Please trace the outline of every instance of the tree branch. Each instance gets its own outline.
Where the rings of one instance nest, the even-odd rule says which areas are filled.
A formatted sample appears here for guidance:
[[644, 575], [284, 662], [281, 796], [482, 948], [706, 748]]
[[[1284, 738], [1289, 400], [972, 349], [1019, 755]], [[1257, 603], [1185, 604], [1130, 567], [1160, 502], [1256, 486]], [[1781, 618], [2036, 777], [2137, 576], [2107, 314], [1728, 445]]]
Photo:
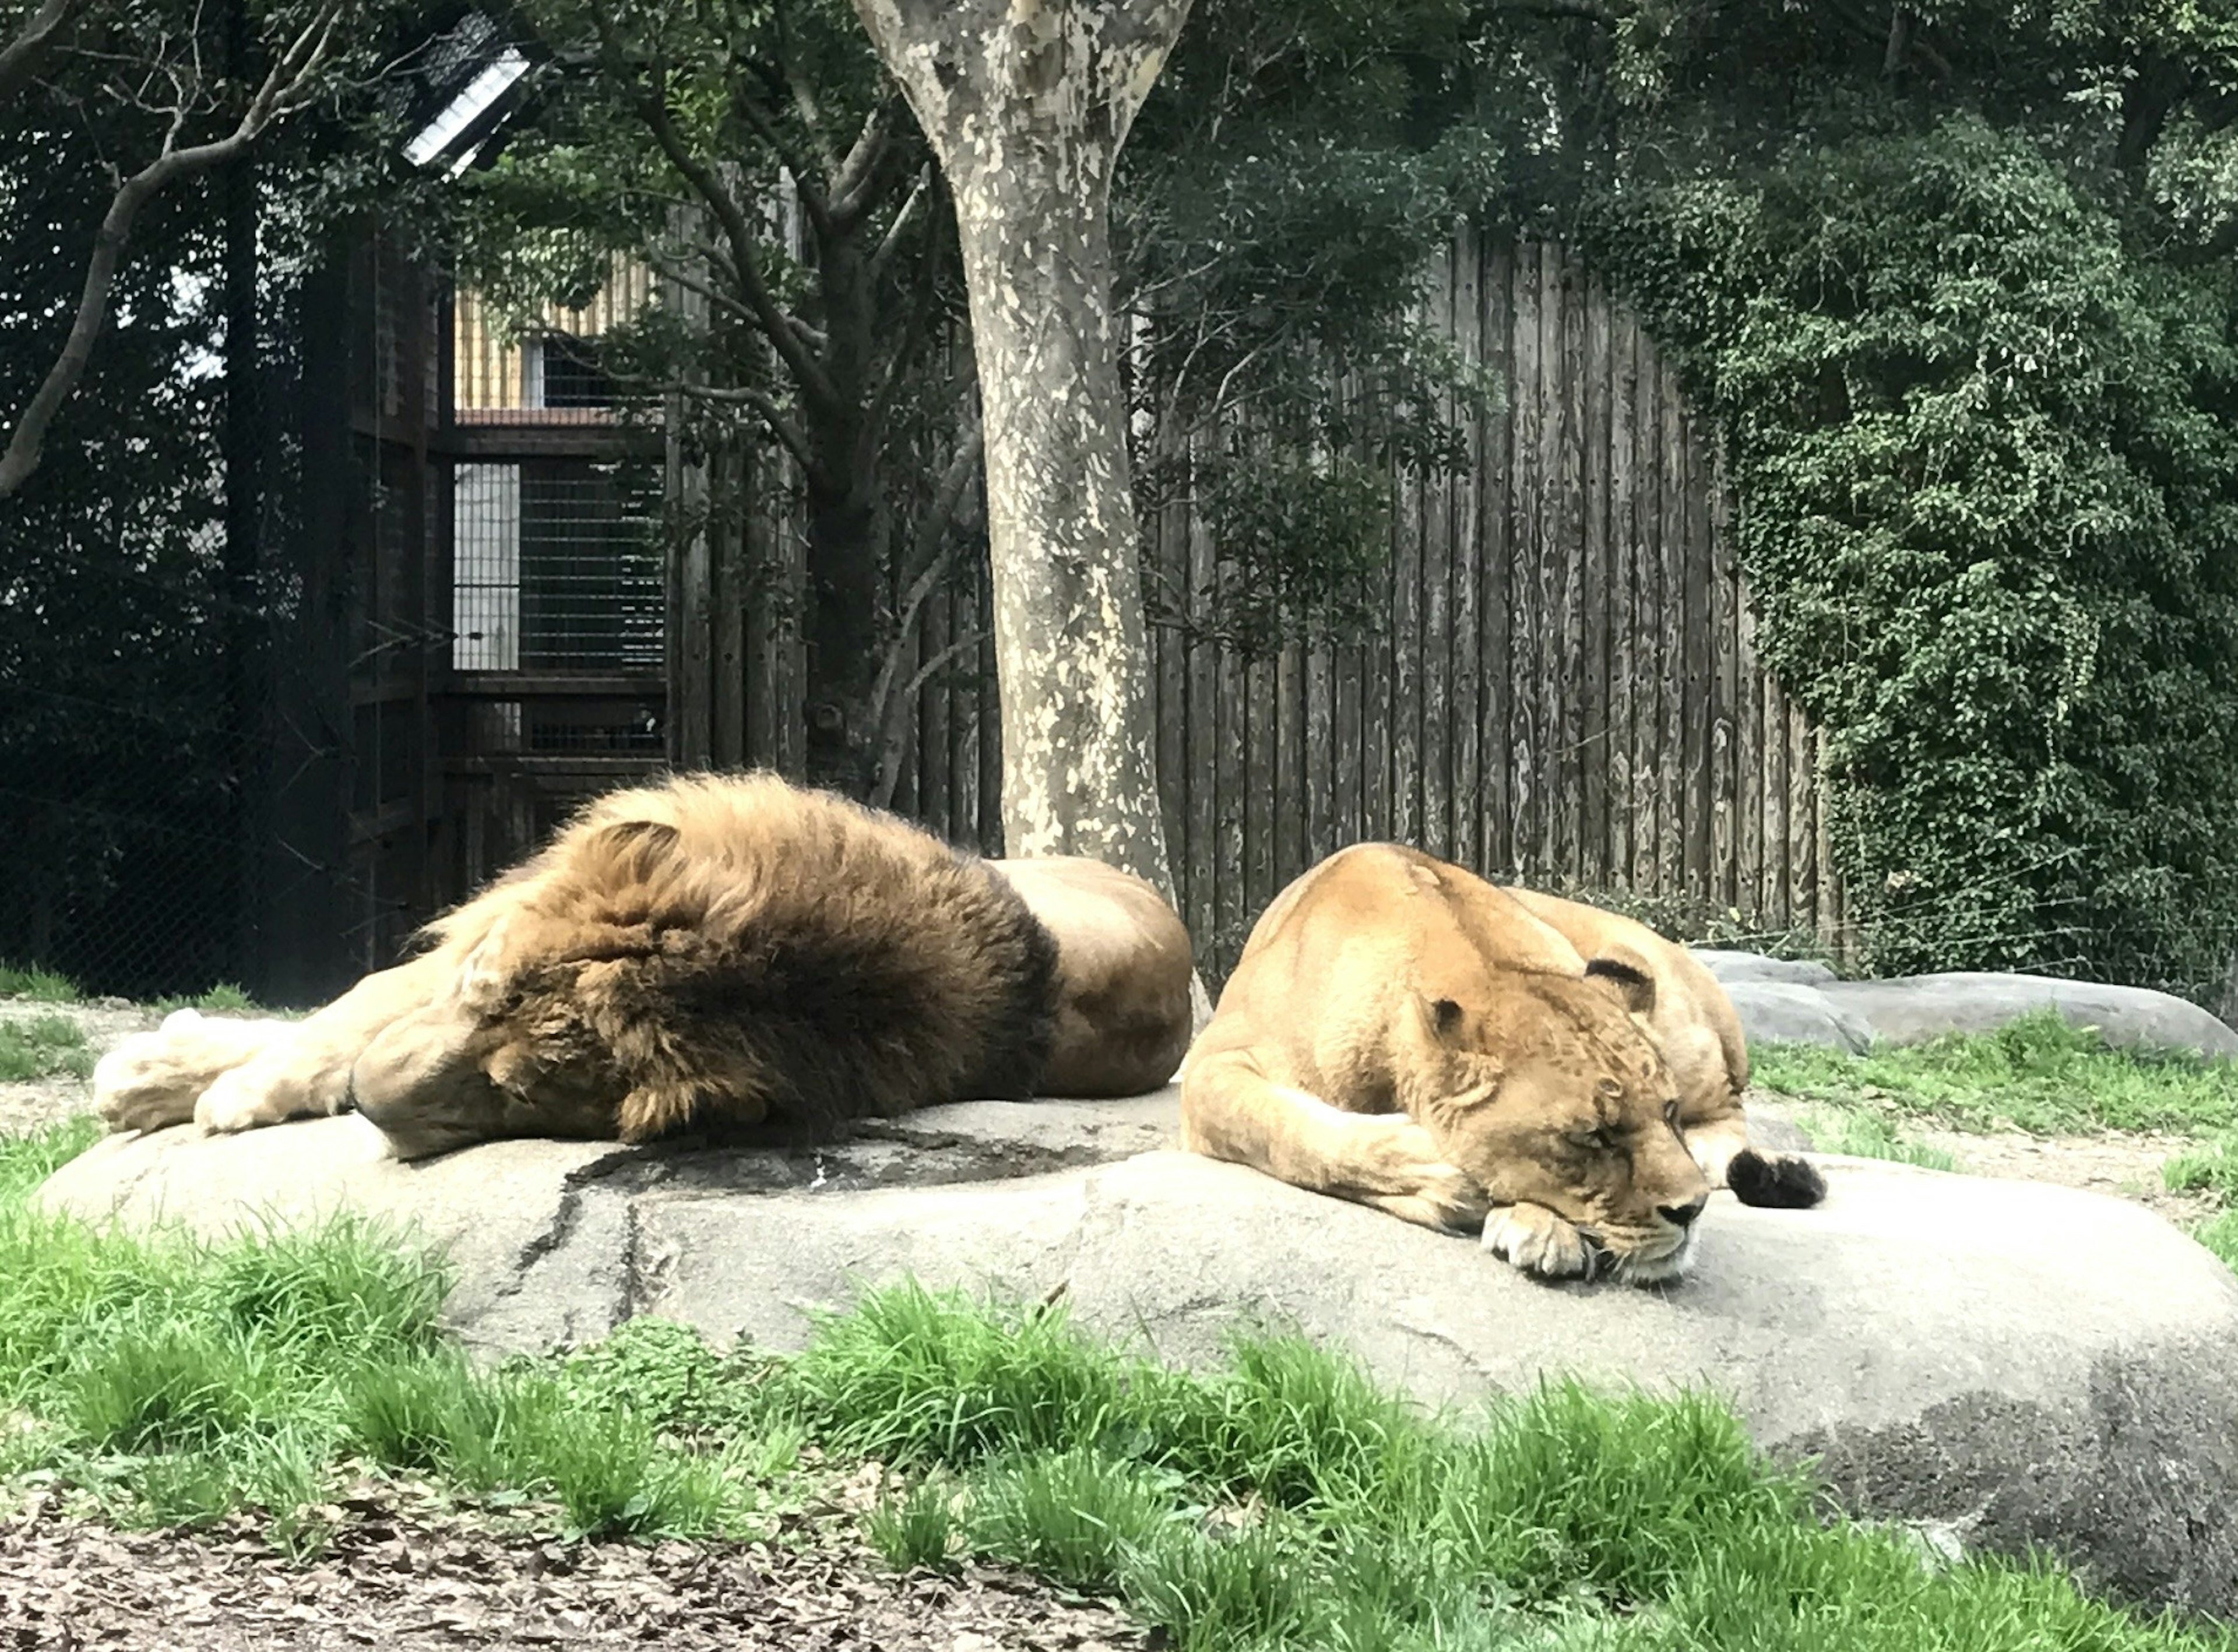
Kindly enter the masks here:
[[937, 222], [928, 228], [927, 242], [918, 263], [917, 277], [900, 337], [896, 341], [869, 402], [862, 428], [862, 442], [869, 451], [860, 456], [866, 464], [884, 438], [884, 430], [892, 406], [908, 376], [918, 347], [926, 331], [937, 287], [943, 244], [938, 235]]
[[765, 391], [752, 386], [718, 387], [695, 383], [674, 383], [665, 387], [689, 398], [723, 404], [745, 406], [758, 414], [771, 432], [805, 470], [814, 472], [818, 468], [807, 439], [785, 412], [782, 403]]
[[82, 0], [42, 0], [42, 3], [24, 22], [0, 51], [0, 108], [12, 102], [36, 73], [44, 55], [73, 22]]
[[732, 102], [734, 111], [775, 151], [791, 176], [795, 191], [820, 239], [829, 240], [831, 233], [831, 220], [824, 188], [827, 182], [811, 159], [787, 139], [773, 120], [765, 114], [734, 83]]
[[881, 182], [880, 172], [891, 146], [891, 132], [897, 111], [895, 98], [883, 100], [865, 120], [855, 142], [832, 177], [831, 187], [831, 211], [834, 221], [849, 228], [859, 221], [876, 202]]
[[936, 169], [929, 163], [920, 170], [917, 179], [870, 258], [869, 274], [874, 284], [882, 279], [904, 238], [919, 207], [936, 183]]
[[326, 0], [269, 69], [230, 133], [203, 143], [181, 148], [178, 140], [189, 117], [200, 73], [180, 89], [159, 153], [149, 164], [118, 185], [96, 234], [72, 326], [56, 358], [16, 423], [0, 459], [0, 499], [14, 496], [37, 469], [50, 425], [79, 383], [107, 315], [115, 279], [137, 215], [149, 201], [177, 182], [235, 160], [275, 122], [312, 100], [348, 0]]
[[975, 416], [945, 469], [932, 503], [918, 526], [911, 562], [917, 568], [895, 620], [892, 639], [869, 693], [869, 711], [880, 737], [879, 769], [871, 799], [876, 806], [887, 806], [897, 781], [904, 737], [904, 721], [910, 701], [937, 670], [957, 654], [983, 640], [979, 633], [956, 643], [924, 665], [897, 692], [896, 681], [910, 648], [919, 614], [953, 564], [955, 548], [948, 538], [957, 519], [962, 500], [979, 470], [983, 453], [983, 427]]
[[686, 146], [665, 101], [665, 68], [656, 61], [648, 83], [641, 84], [628, 67], [612, 23], [602, 8], [593, 6], [592, 13], [609, 74], [626, 91], [671, 164], [691, 184], [714, 215], [727, 244], [732, 269], [756, 324], [796, 380], [804, 397], [827, 408], [837, 406], [836, 393], [821, 365], [794, 331], [762, 273], [753, 233], [738, 202], [708, 164]]

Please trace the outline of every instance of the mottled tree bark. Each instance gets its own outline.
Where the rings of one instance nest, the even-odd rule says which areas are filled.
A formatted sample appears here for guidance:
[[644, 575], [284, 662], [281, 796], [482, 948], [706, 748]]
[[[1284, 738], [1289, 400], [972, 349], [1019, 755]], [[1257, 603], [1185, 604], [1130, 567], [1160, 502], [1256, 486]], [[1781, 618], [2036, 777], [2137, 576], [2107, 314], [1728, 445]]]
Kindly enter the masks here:
[[1136, 872], [1173, 897], [1155, 779], [1154, 715], [1109, 285], [1109, 195], [1116, 157], [1187, 16], [1190, 0], [855, 0], [857, 11], [936, 149], [956, 204], [971, 312], [983, 423], [997, 657], [1003, 716], [1004, 852], [1086, 855]]

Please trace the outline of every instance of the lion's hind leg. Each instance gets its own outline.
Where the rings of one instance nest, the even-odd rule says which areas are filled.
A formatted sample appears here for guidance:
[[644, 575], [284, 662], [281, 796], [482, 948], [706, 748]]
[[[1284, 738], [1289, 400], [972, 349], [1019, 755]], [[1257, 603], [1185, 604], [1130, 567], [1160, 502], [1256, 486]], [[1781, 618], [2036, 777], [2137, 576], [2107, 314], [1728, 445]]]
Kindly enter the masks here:
[[350, 1070], [359, 1055], [389, 1023], [426, 1005], [445, 975], [445, 967], [432, 955], [367, 976], [341, 997], [298, 1023], [281, 1023], [286, 1035], [269, 1039], [249, 1060], [216, 1076], [194, 1105], [193, 1116], [198, 1127], [213, 1133], [234, 1133], [301, 1117], [338, 1113], [348, 1105]]
[[168, 1016], [156, 1030], [128, 1036], [102, 1057], [93, 1074], [94, 1108], [114, 1131], [149, 1131], [186, 1122], [194, 1116], [198, 1099], [221, 1076], [253, 1061], [266, 1047], [295, 1034], [295, 1025], [288, 1021], [207, 1016], [193, 1009], [181, 1009]]
[[1476, 1232], [1484, 1221], [1488, 1202], [1471, 1178], [1443, 1160], [1430, 1135], [1405, 1115], [1348, 1113], [1300, 1089], [1270, 1081], [1247, 1051], [1229, 1051], [1189, 1061], [1182, 1073], [1182, 1143], [1191, 1151], [1250, 1166], [1294, 1186], [1368, 1205], [1418, 1225], [1454, 1232]]

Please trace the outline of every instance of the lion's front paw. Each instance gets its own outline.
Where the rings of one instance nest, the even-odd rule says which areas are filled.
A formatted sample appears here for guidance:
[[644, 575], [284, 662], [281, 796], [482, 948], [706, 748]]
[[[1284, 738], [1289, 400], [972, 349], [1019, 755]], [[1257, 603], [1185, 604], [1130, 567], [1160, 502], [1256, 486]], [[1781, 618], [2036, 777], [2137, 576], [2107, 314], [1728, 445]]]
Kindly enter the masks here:
[[1549, 1279], [1588, 1277], [1593, 1265], [1593, 1249], [1576, 1226], [1545, 1207], [1529, 1204], [1519, 1204], [1493, 1209], [1484, 1220], [1482, 1246], [1520, 1269]]
[[93, 1075], [93, 1107], [115, 1131], [147, 1131], [183, 1123], [194, 1115], [197, 1096], [223, 1071], [252, 1059], [272, 1023], [207, 1018], [193, 1009], [181, 1009], [168, 1016], [158, 1029], [125, 1037], [97, 1062]]

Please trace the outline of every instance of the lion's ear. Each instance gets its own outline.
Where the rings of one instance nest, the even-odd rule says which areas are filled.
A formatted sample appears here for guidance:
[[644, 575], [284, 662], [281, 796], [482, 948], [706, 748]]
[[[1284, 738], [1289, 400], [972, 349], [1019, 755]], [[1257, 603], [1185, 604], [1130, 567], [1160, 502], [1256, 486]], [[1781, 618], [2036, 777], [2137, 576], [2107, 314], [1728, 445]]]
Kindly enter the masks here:
[[1645, 1016], [1652, 1014], [1657, 994], [1653, 977], [1633, 964], [1611, 957], [1597, 957], [1587, 961], [1585, 974], [1589, 980], [1606, 980], [1617, 989], [1627, 1010], [1632, 1014]]
[[1459, 1028], [1463, 1014], [1461, 1007], [1457, 1001], [1447, 998], [1438, 998], [1429, 1005], [1429, 1017], [1434, 1033], [1441, 1038], [1451, 1036]]

